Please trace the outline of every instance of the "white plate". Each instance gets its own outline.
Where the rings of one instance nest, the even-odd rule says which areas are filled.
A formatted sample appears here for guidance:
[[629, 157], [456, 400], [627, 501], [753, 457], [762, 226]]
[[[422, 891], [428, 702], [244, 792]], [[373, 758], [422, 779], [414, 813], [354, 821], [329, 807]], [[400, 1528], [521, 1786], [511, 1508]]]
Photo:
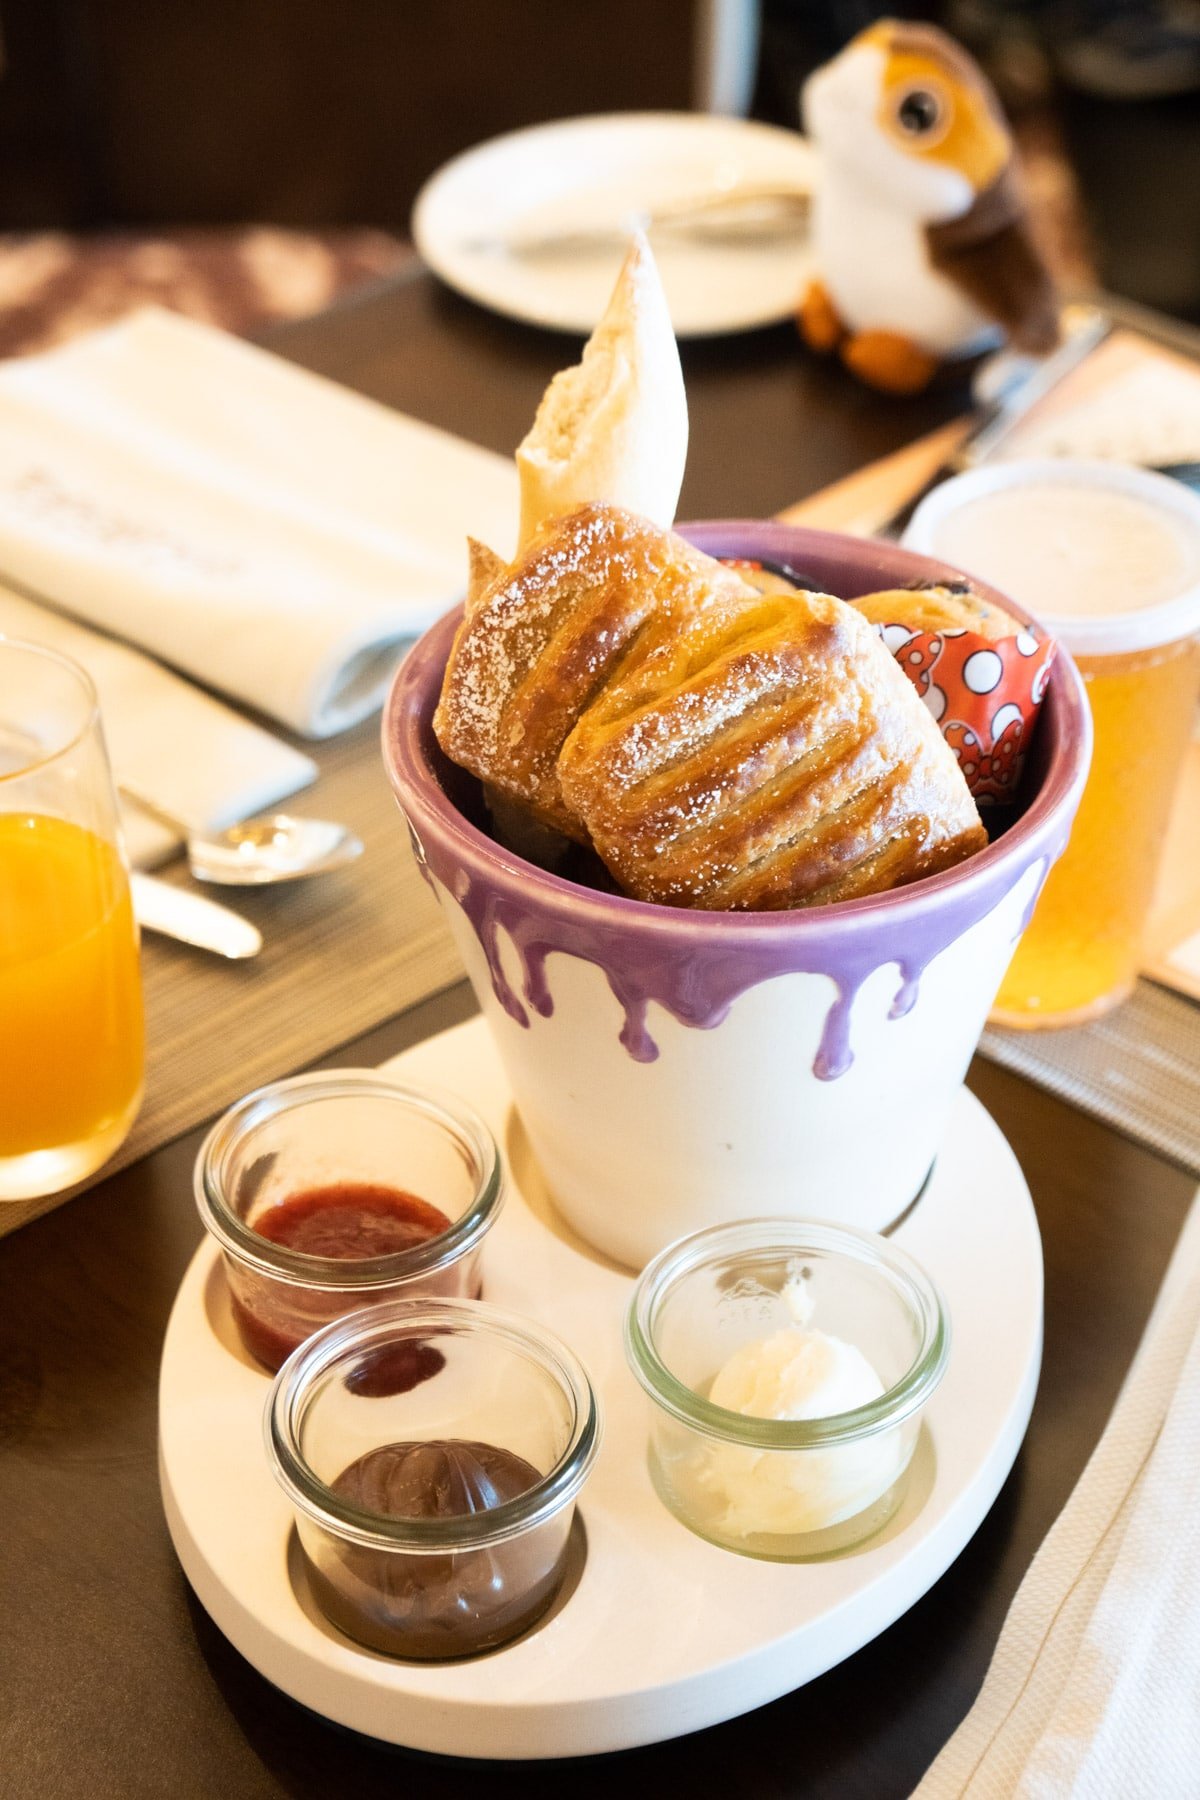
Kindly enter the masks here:
[[261, 1435], [268, 1380], [238, 1349], [216, 1255], [202, 1246], [183, 1282], [166, 1334], [160, 1382], [160, 1468], [167, 1523], [186, 1576], [221, 1631], [267, 1678], [310, 1709], [368, 1735], [424, 1750], [490, 1758], [537, 1758], [610, 1751], [680, 1735], [747, 1711], [819, 1675], [882, 1632], [942, 1575], [983, 1520], [1014, 1460], [1028, 1421], [1041, 1360], [1042, 1250], [1028, 1190], [1007, 1142], [977, 1100], [962, 1090], [931, 1185], [897, 1235], [940, 1284], [953, 1320], [950, 1366], [927, 1411], [908, 1496], [884, 1530], [857, 1551], [823, 1562], [789, 1565], [747, 1559], [698, 1539], [667, 1513], [653, 1491], [646, 1465], [647, 1403], [624, 1364], [620, 1332], [633, 1278], [581, 1247], [553, 1212], [528, 1153], [486, 1025], [477, 1019], [407, 1052], [389, 1067], [468, 1097], [494, 1128], [512, 1175], [506, 1206], [484, 1252], [487, 1298], [538, 1317], [572, 1344], [588, 1368], [604, 1408], [604, 1441], [580, 1508], [587, 1551], [577, 1587], [540, 1625], [502, 1651], [462, 1663], [429, 1666], [393, 1661], [357, 1647], [326, 1623], [306, 1594], [287, 1501], [269, 1474]]
[[[418, 196], [412, 220], [413, 237], [426, 262], [451, 286], [491, 309], [539, 325], [587, 335], [602, 313], [624, 254], [620, 248], [525, 258], [478, 246], [478, 241], [510, 234], [615, 225], [631, 212], [698, 195], [718, 183], [812, 185], [814, 154], [800, 134], [767, 125], [709, 115], [627, 113], [559, 121], [498, 137], [455, 158], [432, 177]], [[805, 235], [789, 233], [769, 241], [716, 244], [660, 234], [653, 241], [677, 336], [731, 333], [793, 317], [811, 256]]]

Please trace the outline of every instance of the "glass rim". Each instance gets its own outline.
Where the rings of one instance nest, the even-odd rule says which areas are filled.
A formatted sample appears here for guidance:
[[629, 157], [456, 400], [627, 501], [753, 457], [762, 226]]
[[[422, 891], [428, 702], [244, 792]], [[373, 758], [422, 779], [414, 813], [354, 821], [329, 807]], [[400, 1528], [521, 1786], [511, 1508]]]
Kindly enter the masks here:
[[[904, 535], [904, 543], [921, 554], [944, 557], [935, 535], [945, 519], [966, 506], [997, 493], [1023, 489], [1037, 491], [1044, 487], [1065, 487], [1127, 496], [1144, 502], [1148, 509], [1183, 521], [1200, 550], [1200, 498], [1186, 486], [1155, 470], [1098, 458], [1021, 458], [985, 464], [948, 478], [919, 504]], [[1149, 606], [1093, 616], [1041, 611], [1037, 620], [1074, 656], [1118, 656], [1165, 648], [1188, 641], [1200, 628], [1200, 577], [1166, 599]]]
[[[475, 1247], [494, 1221], [505, 1197], [499, 1148], [486, 1124], [473, 1109], [450, 1093], [391, 1081], [373, 1069], [338, 1069], [288, 1077], [253, 1090], [228, 1109], [211, 1128], [200, 1147], [194, 1167], [193, 1192], [202, 1223], [223, 1251], [256, 1275], [306, 1288], [332, 1292], [368, 1291], [424, 1276], [462, 1258]], [[363, 1258], [331, 1258], [302, 1252], [263, 1237], [235, 1213], [225, 1197], [224, 1169], [243, 1136], [265, 1121], [315, 1101], [368, 1097], [399, 1102], [410, 1111], [422, 1114], [471, 1151], [478, 1171], [472, 1202], [447, 1230], [406, 1249]]]
[[0, 631], [0, 656], [11, 650], [30, 655], [37, 660], [56, 664], [78, 683], [85, 706], [85, 712], [76, 732], [58, 747], [13, 770], [0, 770], [0, 784], [23, 779], [46, 768], [78, 748], [99, 722], [100, 712], [99, 696], [94, 680], [85, 668], [71, 656], [51, 646]]
[[[600, 1448], [601, 1420], [598, 1399], [583, 1364], [560, 1338], [534, 1320], [481, 1300], [412, 1298], [371, 1306], [332, 1322], [304, 1341], [282, 1365], [271, 1386], [264, 1412], [264, 1438], [273, 1475], [298, 1511], [333, 1535], [367, 1548], [430, 1554], [487, 1548], [518, 1536], [558, 1514], [579, 1492]], [[316, 1382], [339, 1364], [380, 1342], [452, 1334], [455, 1329], [501, 1338], [551, 1375], [571, 1405], [571, 1427], [567, 1444], [551, 1469], [522, 1494], [482, 1512], [435, 1519], [389, 1518], [355, 1506], [341, 1498], [313, 1471], [301, 1448], [303, 1425]]]
[[[893, 1428], [920, 1411], [942, 1378], [950, 1351], [950, 1325], [945, 1305], [935, 1284], [913, 1257], [877, 1234], [849, 1226], [778, 1216], [764, 1216], [706, 1228], [668, 1245], [641, 1273], [625, 1317], [625, 1348], [631, 1371], [651, 1400], [680, 1423], [713, 1439], [763, 1450], [796, 1452], [855, 1442]], [[919, 1325], [919, 1344], [907, 1371], [878, 1397], [851, 1410], [802, 1421], [761, 1419], [715, 1405], [673, 1374], [655, 1344], [655, 1325], [661, 1304], [684, 1277], [731, 1251], [755, 1251], [767, 1256], [837, 1253], [882, 1272]]]

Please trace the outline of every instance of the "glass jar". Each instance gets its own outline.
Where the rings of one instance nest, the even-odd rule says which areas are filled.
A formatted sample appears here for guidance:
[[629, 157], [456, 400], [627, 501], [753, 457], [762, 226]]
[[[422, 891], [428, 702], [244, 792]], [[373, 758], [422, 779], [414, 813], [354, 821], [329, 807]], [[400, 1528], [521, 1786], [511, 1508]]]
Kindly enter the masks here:
[[[499, 1213], [504, 1191], [498, 1147], [481, 1118], [457, 1099], [397, 1084], [374, 1070], [342, 1070], [297, 1076], [257, 1090], [232, 1107], [210, 1131], [196, 1160], [195, 1197], [205, 1228], [220, 1246], [237, 1329], [247, 1352], [273, 1372], [304, 1339], [332, 1320], [367, 1305], [415, 1295], [479, 1296], [481, 1243]], [[380, 1254], [370, 1253], [378, 1215], [391, 1212], [411, 1239], [407, 1247]], [[306, 1228], [321, 1254], [270, 1237], [299, 1214], [323, 1210]]]
[[266, 1440], [273, 1472], [291, 1501], [313, 1595], [324, 1614], [349, 1637], [381, 1653], [422, 1661], [461, 1658], [495, 1648], [527, 1629], [554, 1601], [566, 1573], [575, 1502], [599, 1449], [600, 1423], [593, 1386], [572, 1351], [541, 1326], [486, 1303], [410, 1300], [364, 1310], [320, 1331], [291, 1357], [275, 1380], [266, 1411]]
[[636, 1288], [626, 1321], [627, 1360], [651, 1402], [650, 1461], [655, 1488], [671, 1512], [699, 1535], [740, 1553], [778, 1560], [797, 1560], [842, 1551], [879, 1529], [900, 1504], [924, 1409], [945, 1370], [949, 1345], [948, 1321], [937, 1290], [913, 1259], [875, 1233], [783, 1218], [764, 1218], [709, 1229], [677, 1241], [647, 1266]]

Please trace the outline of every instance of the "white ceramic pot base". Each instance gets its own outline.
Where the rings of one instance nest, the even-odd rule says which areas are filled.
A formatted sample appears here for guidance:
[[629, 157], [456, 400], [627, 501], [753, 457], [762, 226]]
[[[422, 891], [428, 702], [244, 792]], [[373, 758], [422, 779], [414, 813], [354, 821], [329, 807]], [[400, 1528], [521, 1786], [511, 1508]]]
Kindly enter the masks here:
[[1030, 1414], [1041, 1359], [1042, 1250], [1027, 1184], [1001, 1132], [969, 1092], [959, 1094], [932, 1181], [896, 1238], [929, 1269], [948, 1302], [954, 1340], [947, 1375], [930, 1405], [908, 1495], [888, 1527], [858, 1550], [827, 1562], [781, 1565], [741, 1557], [696, 1538], [664, 1510], [652, 1488], [646, 1464], [647, 1403], [624, 1364], [620, 1330], [633, 1279], [580, 1244], [554, 1213], [530, 1157], [485, 1025], [476, 1019], [406, 1052], [389, 1066], [410, 1081], [435, 1084], [469, 1099], [495, 1131], [510, 1168], [509, 1198], [484, 1251], [485, 1297], [538, 1317], [570, 1343], [588, 1368], [604, 1410], [604, 1443], [580, 1506], [587, 1553], [575, 1590], [537, 1628], [500, 1652], [459, 1664], [398, 1663], [357, 1648], [324, 1621], [303, 1592], [287, 1503], [269, 1472], [261, 1435], [268, 1379], [238, 1348], [214, 1251], [203, 1245], [184, 1279], [167, 1329], [160, 1384], [160, 1469], [167, 1524], [187, 1578], [219, 1629], [265, 1677], [308, 1708], [361, 1733], [426, 1751], [504, 1759], [590, 1754], [660, 1741], [747, 1711], [821, 1674], [883, 1631], [938, 1579], [983, 1520], [1014, 1460]]

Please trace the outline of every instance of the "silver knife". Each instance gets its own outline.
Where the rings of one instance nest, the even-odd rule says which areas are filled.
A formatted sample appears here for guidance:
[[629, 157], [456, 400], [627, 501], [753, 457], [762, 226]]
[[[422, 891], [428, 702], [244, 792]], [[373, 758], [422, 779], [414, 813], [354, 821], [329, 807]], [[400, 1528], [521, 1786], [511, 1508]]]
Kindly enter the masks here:
[[232, 959], [252, 958], [262, 949], [263, 940], [257, 928], [236, 912], [207, 898], [173, 886], [154, 877], [136, 871], [131, 874], [131, 890], [135, 914], [141, 927]]

